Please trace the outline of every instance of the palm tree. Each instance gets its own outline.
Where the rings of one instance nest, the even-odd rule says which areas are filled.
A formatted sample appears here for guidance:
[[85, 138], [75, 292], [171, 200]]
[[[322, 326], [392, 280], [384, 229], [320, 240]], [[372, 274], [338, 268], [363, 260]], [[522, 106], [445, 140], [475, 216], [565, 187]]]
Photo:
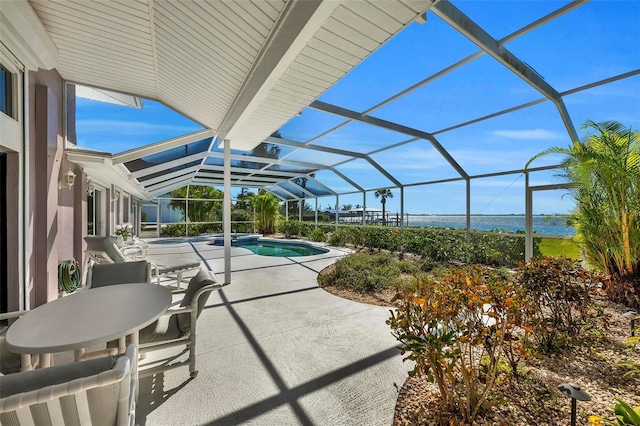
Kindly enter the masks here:
[[374, 194], [376, 198], [380, 198], [381, 199], [382, 209], [382, 218], [383, 224], [387, 225], [386, 224], [385, 210], [386, 200], [387, 198], [391, 198], [394, 196], [393, 195], [390, 189], [387, 188], [383, 189], [376, 190]]
[[279, 204], [278, 199], [273, 195], [262, 190], [257, 194], [253, 195], [250, 200], [251, 203], [254, 207], [258, 216], [258, 221], [259, 231], [262, 233], [275, 233]]
[[598, 123], [587, 121], [582, 128], [596, 130], [595, 134], [588, 133], [581, 141], [577, 141], [567, 148], [552, 147], [533, 157], [526, 165], [540, 157], [550, 154], [564, 154], [569, 157], [563, 163], [567, 178], [576, 186], [574, 194], [577, 205], [571, 217], [581, 238], [582, 251], [589, 263], [608, 274], [631, 275], [639, 272], [640, 256], [640, 132], [627, 129], [619, 123], [613, 121]]

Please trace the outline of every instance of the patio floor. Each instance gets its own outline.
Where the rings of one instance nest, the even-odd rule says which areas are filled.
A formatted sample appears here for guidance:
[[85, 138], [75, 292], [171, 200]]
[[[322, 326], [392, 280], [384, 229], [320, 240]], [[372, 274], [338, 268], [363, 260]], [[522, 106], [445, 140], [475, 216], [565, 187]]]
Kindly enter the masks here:
[[[391, 425], [397, 393], [394, 383], [401, 387], [410, 366], [403, 363], [387, 324], [388, 309], [354, 302], [335, 297], [319, 288], [316, 281], [317, 273], [347, 253], [333, 247], [329, 253], [310, 257], [285, 258], [257, 256], [247, 250], [232, 247], [232, 284], [213, 292], [198, 322], [196, 351], [199, 376], [189, 381], [188, 369], [183, 367], [142, 379], [136, 420], [139, 425], [227, 425], [248, 424], [271, 425]], [[222, 280], [223, 248], [195, 239], [150, 240], [149, 257], [197, 257]]]

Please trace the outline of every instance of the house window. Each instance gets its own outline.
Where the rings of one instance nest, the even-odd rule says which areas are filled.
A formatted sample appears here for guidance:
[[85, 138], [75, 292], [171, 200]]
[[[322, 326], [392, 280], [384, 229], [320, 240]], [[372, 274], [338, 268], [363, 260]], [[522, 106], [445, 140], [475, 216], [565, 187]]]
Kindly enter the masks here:
[[4, 66], [0, 65], [0, 111], [8, 116], [13, 117], [13, 100], [14, 96], [13, 77], [12, 73], [7, 70]]

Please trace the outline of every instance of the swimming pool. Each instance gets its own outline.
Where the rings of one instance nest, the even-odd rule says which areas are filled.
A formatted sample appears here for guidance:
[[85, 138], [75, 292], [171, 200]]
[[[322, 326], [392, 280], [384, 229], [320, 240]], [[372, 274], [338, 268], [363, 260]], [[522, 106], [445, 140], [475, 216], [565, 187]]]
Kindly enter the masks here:
[[284, 257], [290, 257], [311, 256], [330, 252], [329, 250], [324, 248], [315, 246], [302, 242], [296, 242], [273, 240], [264, 240], [260, 239], [255, 242], [247, 242], [239, 241], [231, 243], [233, 246], [245, 248], [251, 251], [255, 254], [263, 256]]

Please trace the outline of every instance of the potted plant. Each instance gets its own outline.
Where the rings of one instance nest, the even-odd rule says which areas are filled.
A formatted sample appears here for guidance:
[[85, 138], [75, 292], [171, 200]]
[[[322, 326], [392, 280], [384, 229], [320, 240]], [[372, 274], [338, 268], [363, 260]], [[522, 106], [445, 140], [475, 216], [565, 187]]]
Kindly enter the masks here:
[[120, 236], [123, 240], [125, 243], [132, 234], [132, 225], [130, 224], [124, 224], [122, 225], [117, 225], [115, 232], [115, 235]]

